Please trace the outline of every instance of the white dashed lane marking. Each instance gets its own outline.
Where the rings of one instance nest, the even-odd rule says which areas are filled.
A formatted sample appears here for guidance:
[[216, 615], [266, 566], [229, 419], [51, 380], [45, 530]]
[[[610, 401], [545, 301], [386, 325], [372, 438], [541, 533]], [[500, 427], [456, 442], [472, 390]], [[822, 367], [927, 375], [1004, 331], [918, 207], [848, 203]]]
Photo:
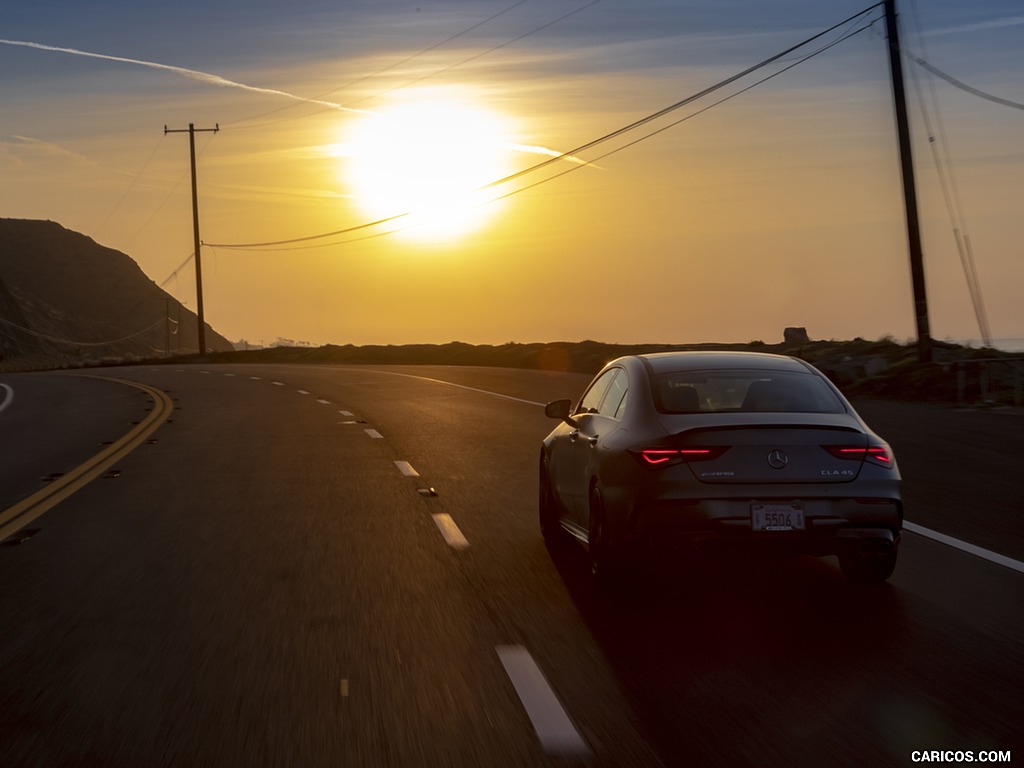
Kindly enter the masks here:
[[322, 404], [326, 405], [331, 403], [327, 400], [322, 398], [317, 399], [318, 404]]
[[573, 724], [535, 661], [523, 646], [497, 646], [496, 651], [526, 711], [546, 753], [552, 755], [582, 757], [588, 755], [590, 751], [586, 743]]
[[339, 410], [339, 414], [343, 416], [349, 417], [353, 416], [353, 413], [347, 410]]
[[469, 547], [469, 543], [450, 515], [443, 513], [439, 513], [432, 516], [446, 542], [453, 548], [458, 549], [463, 549]]
[[374, 429], [365, 429], [364, 432], [370, 437], [376, 439], [383, 439], [383, 435]]
[[415, 470], [409, 462], [405, 461], [394, 461], [395, 465], [404, 476], [409, 477], [420, 477], [419, 473]]
[[310, 394], [308, 391], [299, 389], [301, 390], [297, 390], [298, 393], [302, 395], [308, 395]]
[[271, 383], [276, 386], [284, 386], [284, 382], [274, 381]]

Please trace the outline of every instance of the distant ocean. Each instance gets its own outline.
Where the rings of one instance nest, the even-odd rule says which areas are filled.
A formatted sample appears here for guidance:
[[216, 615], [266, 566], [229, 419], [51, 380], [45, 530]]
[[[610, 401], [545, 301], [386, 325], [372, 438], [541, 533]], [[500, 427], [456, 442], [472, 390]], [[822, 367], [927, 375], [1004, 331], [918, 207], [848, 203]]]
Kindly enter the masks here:
[[[1006, 352], [1017, 353], [1024, 353], [1024, 338], [1020, 337], [1008, 337], [1004, 338], [995, 338], [991, 340], [991, 346], [996, 349]], [[984, 347], [981, 338], [949, 338], [939, 340], [950, 341], [965, 346], [976, 348]]]

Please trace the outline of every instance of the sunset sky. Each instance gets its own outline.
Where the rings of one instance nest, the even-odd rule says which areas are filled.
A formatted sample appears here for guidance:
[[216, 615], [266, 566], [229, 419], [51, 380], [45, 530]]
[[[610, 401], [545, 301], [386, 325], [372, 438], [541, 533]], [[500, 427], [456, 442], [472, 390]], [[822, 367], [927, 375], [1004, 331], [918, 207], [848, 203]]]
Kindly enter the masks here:
[[[206, 321], [228, 338], [268, 343], [280, 337], [313, 343], [496, 343], [594, 339], [607, 342], [777, 342], [785, 326], [806, 326], [812, 338], [913, 338], [915, 331], [884, 25], [879, 7], [720, 90], [591, 147], [587, 146], [723, 81], [870, 7], [866, 0], [562, 0], [270, 1], [39, 0], [6, 4], [0, 34], [0, 217], [52, 220], [130, 255], [154, 281], [195, 309], [188, 136], [170, 129], [221, 127], [196, 135]], [[933, 337], [978, 339], [978, 329], [933, 148], [972, 249], [993, 338], [1024, 336], [1024, 10], [1018, 0], [898, 0], [904, 46], [915, 56], [982, 94], [970, 93], [905, 60]], [[851, 33], [852, 37], [725, 103], [712, 105]]]

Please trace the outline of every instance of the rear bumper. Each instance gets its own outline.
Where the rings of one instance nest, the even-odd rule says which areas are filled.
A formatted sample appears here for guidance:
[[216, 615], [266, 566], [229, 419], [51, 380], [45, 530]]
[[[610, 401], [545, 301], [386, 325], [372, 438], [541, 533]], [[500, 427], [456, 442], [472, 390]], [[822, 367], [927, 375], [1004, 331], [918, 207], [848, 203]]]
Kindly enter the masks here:
[[898, 545], [902, 523], [902, 506], [896, 499], [829, 499], [800, 499], [805, 521], [805, 530], [753, 531], [750, 511], [755, 503], [789, 501], [793, 499], [729, 499], [662, 501], [635, 508], [624, 525], [625, 539], [634, 545], [648, 545], [656, 549], [684, 552], [767, 554], [842, 555], [856, 553], [883, 555]]

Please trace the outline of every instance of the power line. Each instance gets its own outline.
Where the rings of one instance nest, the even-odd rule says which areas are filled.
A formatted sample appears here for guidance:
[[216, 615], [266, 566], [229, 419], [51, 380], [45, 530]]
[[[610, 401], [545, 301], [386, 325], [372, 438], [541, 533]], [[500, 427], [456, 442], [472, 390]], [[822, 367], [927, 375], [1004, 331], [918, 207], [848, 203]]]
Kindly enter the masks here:
[[[481, 191], [497, 187], [586, 151], [665, 116], [737, 81], [824, 36], [861, 18], [882, 4], [876, 3], [840, 22], [746, 69], [677, 102], [589, 142], [482, 186], [474, 191]], [[242, 250], [284, 245], [321, 239], [350, 233], [396, 221], [413, 215], [413, 210], [381, 219], [325, 233], [301, 237], [256, 243], [202, 243], [211, 247]], [[849, 36], [838, 39], [837, 43]]]
[[601, 0], [593, 0], [580, 7], [542, 25], [503, 42], [489, 49], [477, 53], [450, 65], [414, 79], [395, 87], [348, 103], [354, 105], [410, 86], [444, 73], [506, 47], [552, 26], [581, 12], [603, 1]]
[[160, 283], [158, 285], [159, 288], [163, 288], [170, 280], [176, 278], [181, 270], [194, 258], [194, 254], [190, 254], [171, 274]]
[[161, 137], [148, 157], [133, 178], [131, 182], [125, 189], [118, 201], [100, 224], [96, 231], [101, 232], [108, 222], [118, 210], [130, 191], [131, 191], [139, 180], [160, 147], [164, 141], [164, 137]]
[[[124, 246], [126, 250], [148, 226], [169, 201], [188, 174], [188, 171], [183, 171], [182, 173], [170, 188], [160, 203], [151, 213], [144, 222], [127, 241]], [[204, 153], [209, 145], [209, 139], [197, 150], [197, 157], [201, 157]], [[159, 146], [162, 145], [166, 134], [163, 134]]]
[[[991, 346], [991, 335], [981, 289], [967, 231], [966, 218], [954, 170], [953, 160], [942, 121], [942, 116], [933, 79], [928, 79], [929, 91], [938, 129], [938, 141], [933, 130], [929, 113], [915, 68], [912, 76], [927, 134], [943, 197], [952, 226], [955, 244], [960, 257], [968, 290], [980, 332], [985, 346]], [[913, 5], [918, 38], [922, 47], [922, 52], [927, 54], [925, 40], [920, 27], [920, 15], [915, 1]]]
[[[813, 58], [841, 43], [871, 28], [880, 18], [875, 18], [867, 24], [844, 35], [819, 49], [798, 59], [786, 67], [763, 78], [750, 85], [682, 118], [594, 158], [587, 164], [590, 165], [625, 150], [681, 124], [745, 93]], [[342, 241], [301, 246], [296, 248], [266, 248], [259, 251], [290, 251], [339, 246], [386, 236], [400, 232], [404, 228], [398, 228]], [[552, 176], [546, 177], [528, 185], [517, 188], [495, 198], [479, 203], [471, 207], [478, 207], [511, 197], [586, 167], [582, 165], [575, 165]], [[246, 246], [214, 245], [203, 243], [209, 247], [222, 247], [231, 250], [247, 250]], [[376, 223], [359, 226], [362, 228], [390, 221], [386, 219]], [[336, 234], [342, 234], [347, 231], [342, 231]]]
[[139, 331], [120, 338], [106, 341], [94, 342], [87, 342], [75, 341], [52, 336], [31, 330], [3, 318], [0, 318], [1, 323], [35, 337], [48, 341], [82, 347], [98, 347], [111, 345], [135, 338], [151, 331], [159, 325], [164, 323], [166, 319], [162, 318], [151, 325]]
[[[876, 18], [869, 23], [853, 31], [846, 33], [835, 41], [813, 52], [802, 57], [791, 64], [701, 109], [687, 115], [623, 145], [594, 158], [591, 162], [597, 162], [625, 150], [681, 124], [741, 95], [786, 72], [839, 44], [871, 28], [880, 19]], [[527, 186], [517, 189], [496, 199], [503, 199], [535, 187], [552, 180], [580, 170], [584, 166], [573, 166], [553, 176], [542, 179]]]
[[[319, 94], [313, 98], [320, 99], [381, 75], [415, 59], [471, 32], [518, 7], [529, 1], [527, 0], [518, 0], [518, 1], [490, 16], [446, 38], [400, 60], [369, 74], [363, 76]], [[225, 124], [233, 125], [279, 112], [295, 105], [289, 104], [237, 121]], [[262, 123], [257, 126], [244, 126], [247, 127], [260, 127], [269, 123]], [[272, 121], [276, 123], [296, 118], [286, 118], [286, 120]]]
[[1024, 111], [1024, 104], [999, 97], [968, 85], [939, 69], [922, 58], [915, 56], [904, 49], [903, 53], [915, 63], [940, 78], [960, 89], [986, 100], [1005, 106]]

